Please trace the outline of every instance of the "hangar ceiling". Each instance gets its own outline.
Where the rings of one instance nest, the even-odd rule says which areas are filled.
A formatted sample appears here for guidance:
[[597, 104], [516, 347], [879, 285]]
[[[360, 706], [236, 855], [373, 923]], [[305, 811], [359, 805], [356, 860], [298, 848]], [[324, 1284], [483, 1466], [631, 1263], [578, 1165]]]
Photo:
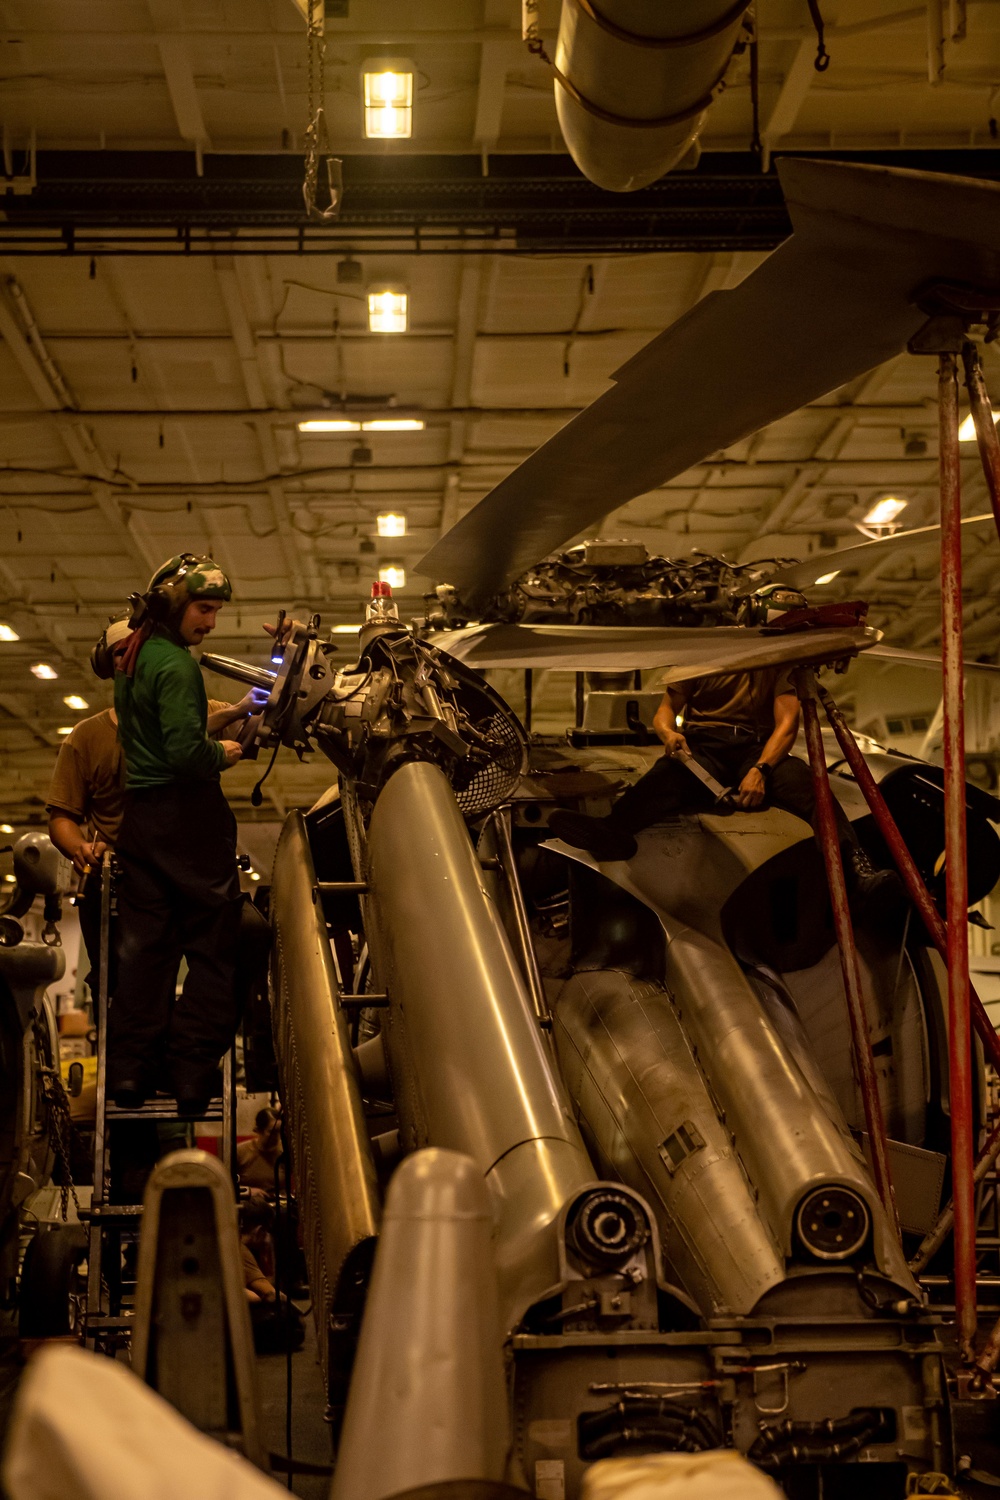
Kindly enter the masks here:
[[[750, 152], [749, 60], [738, 57], [708, 121], [700, 164], [626, 200], [588, 187], [563, 153], [546, 65], [522, 46], [517, 0], [427, 0], [419, 8], [375, 0], [328, 0], [326, 100], [335, 147], [344, 159], [344, 215], [334, 227], [308, 226], [300, 207], [307, 76], [304, 22], [291, 0], [100, 0], [86, 7], [8, 0], [0, 6], [5, 192], [0, 226], [0, 617], [20, 638], [0, 645], [0, 746], [5, 814], [14, 824], [38, 815], [60, 734], [80, 716], [62, 700], [80, 693], [94, 710], [110, 700], [85, 663], [101, 625], [170, 553], [209, 549], [233, 576], [236, 599], [221, 615], [213, 649], [265, 661], [260, 624], [282, 606], [345, 626], [358, 621], [375, 567], [405, 567], [402, 614], [416, 614], [426, 585], [414, 565], [435, 539], [571, 415], [602, 392], [614, 370], [709, 291], [735, 285], [784, 234], [780, 193]], [[887, 493], [906, 500], [906, 527], [936, 518], [934, 362], [905, 356], [708, 461], [608, 518], [605, 533], [634, 535], [668, 556], [700, 548], [734, 557], [821, 552], [858, 538], [856, 522]], [[1000, 87], [1000, 7], [969, 0], [966, 39], [928, 48], [928, 6], [854, 0], [825, 5], [830, 70], [814, 71], [815, 34], [800, 0], [759, 0], [760, 114], [764, 151], [815, 150], [1000, 177], [994, 110]], [[873, 617], [896, 645], [933, 647], [939, 635], [934, 548], [829, 587], [872, 599]], [[412, 58], [419, 81], [411, 140], [364, 141], [359, 98], [360, 62], [387, 53]], [[995, 538], [968, 540], [968, 654], [993, 658], [997, 628]], [[865, 697], [922, 716], [936, 704], [935, 675], [870, 668]], [[375, 282], [406, 287], [409, 330], [395, 335], [369, 333], [364, 289]], [[327, 766], [280, 763], [270, 781], [270, 815], [325, 788]], [[298, 421], [332, 413], [362, 422], [412, 415], [423, 431], [300, 434]], [[965, 511], [987, 508], [974, 450], [966, 450]], [[257, 772], [244, 765], [226, 779], [242, 816]], [[377, 537], [377, 513], [405, 514], [406, 537]], [[558, 717], [560, 684], [551, 683], [541, 705]], [[1000, 390], [1000, 362], [990, 345], [986, 372]], [[963, 5], [944, 6], [945, 27], [959, 25]], [[42, 661], [59, 676], [39, 681], [29, 668]], [[559, 7], [548, 5], [542, 23], [553, 36]]]

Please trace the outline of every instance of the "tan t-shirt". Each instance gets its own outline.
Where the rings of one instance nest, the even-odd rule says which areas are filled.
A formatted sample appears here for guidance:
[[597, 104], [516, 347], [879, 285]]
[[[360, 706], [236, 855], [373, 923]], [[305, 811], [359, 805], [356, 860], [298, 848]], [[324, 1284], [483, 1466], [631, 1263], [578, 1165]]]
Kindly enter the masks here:
[[[119, 834], [124, 808], [125, 762], [111, 708], [78, 723], [60, 747], [47, 798], [47, 811], [64, 811], [76, 820], [88, 824], [94, 834], [113, 847]], [[229, 706], [220, 700], [208, 700], [209, 714]]]
[[750, 727], [766, 740], [774, 730], [773, 702], [776, 695], [794, 692], [789, 668], [774, 667], [750, 671], [719, 674], [678, 684], [676, 691], [685, 697], [684, 720], [685, 728], [706, 727]]

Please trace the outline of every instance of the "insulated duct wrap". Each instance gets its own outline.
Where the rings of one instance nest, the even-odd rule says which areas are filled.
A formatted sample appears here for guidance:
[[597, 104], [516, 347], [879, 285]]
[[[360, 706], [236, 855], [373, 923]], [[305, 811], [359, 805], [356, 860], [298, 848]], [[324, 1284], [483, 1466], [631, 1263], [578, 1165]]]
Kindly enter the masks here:
[[582, 172], [597, 185], [610, 191], [627, 192], [645, 187], [673, 168], [693, 147], [743, 31], [747, 5], [738, 0], [630, 0], [563, 0], [554, 70], [557, 115], [567, 147]]
[[463, 1153], [475, 1161], [489, 1188], [497, 1225], [496, 1247], [503, 1326], [513, 1328], [532, 1301], [559, 1279], [557, 1219], [567, 1200], [593, 1181], [595, 1175], [531, 1008], [526, 989], [454, 796], [442, 772], [431, 764], [411, 762], [396, 771], [376, 801], [368, 832], [369, 934], [377, 980], [391, 997], [385, 1033], [403, 1144], [408, 1150], [429, 1145]]
[[272, 1015], [284, 1102], [290, 1124], [290, 1141], [304, 1219], [304, 1247], [308, 1263], [320, 1358], [334, 1411], [341, 1409], [381, 1215], [378, 1185], [346, 1020], [337, 1000], [338, 987], [321, 905], [315, 898], [316, 877], [304, 820], [297, 810], [286, 818], [277, 847], [271, 886], [271, 916], [275, 937], [272, 960]]

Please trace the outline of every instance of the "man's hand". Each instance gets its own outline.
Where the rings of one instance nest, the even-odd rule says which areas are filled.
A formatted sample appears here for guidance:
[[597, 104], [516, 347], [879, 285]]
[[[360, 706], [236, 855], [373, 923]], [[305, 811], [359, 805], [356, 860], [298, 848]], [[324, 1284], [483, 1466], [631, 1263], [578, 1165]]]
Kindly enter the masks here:
[[679, 731], [668, 729], [663, 729], [659, 733], [668, 757], [685, 756], [690, 756], [691, 752], [684, 735]]
[[741, 809], [748, 810], [758, 807], [763, 803], [766, 793], [766, 785], [764, 777], [760, 770], [755, 766], [750, 769], [742, 780], [735, 799], [737, 804]]
[[72, 864], [79, 874], [86, 876], [90, 871], [98, 866], [107, 846], [102, 840], [96, 837], [93, 841], [82, 841], [72, 855]]
[[221, 744], [226, 757], [226, 766], [227, 768], [237, 763], [242, 757], [242, 748], [238, 742], [231, 740], [222, 740]]
[[260, 687], [252, 687], [239, 702], [233, 705], [233, 718], [246, 719], [255, 714], [261, 712], [266, 705], [269, 695], [269, 689]]

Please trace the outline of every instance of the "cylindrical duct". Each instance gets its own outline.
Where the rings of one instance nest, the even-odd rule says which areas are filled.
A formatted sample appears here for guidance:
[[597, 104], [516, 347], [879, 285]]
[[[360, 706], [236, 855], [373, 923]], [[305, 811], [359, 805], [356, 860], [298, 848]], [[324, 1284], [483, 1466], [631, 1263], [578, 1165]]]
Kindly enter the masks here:
[[563, 0], [554, 71], [555, 106], [566, 145], [581, 171], [599, 187], [623, 193], [645, 187], [675, 166], [697, 141], [708, 108], [721, 84], [748, 9], [743, 0], [652, 0]]
[[354, 1370], [330, 1500], [378, 1500], [424, 1486], [476, 1480], [502, 1481], [510, 1439], [492, 1238], [491, 1202], [480, 1171], [467, 1155], [433, 1149], [413, 1153], [397, 1170], [391, 1181]]
[[394, 774], [375, 804], [368, 835], [369, 935], [378, 983], [390, 996], [385, 1032], [404, 1147], [439, 1146], [471, 1156], [487, 1180], [499, 1229], [496, 1249], [505, 1328], [513, 1327], [533, 1300], [558, 1280], [559, 1270], [556, 1220], [565, 1202], [594, 1179], [593, 1169], [550, 1059], [520, 973], [453, 794], [441, 770], [427, 763], [408, 763]]
[[564, 984], [553, 1021], [562, 1071], [600, 1171], [616, 1176], [645, 1197], [657, 1216], [668, 1278], [678, 1281], [708, 1317], [729, 1313], [748, 1314], [765, 1292], [785, 1278], [784, 1259], [771, 1231], [758, 1212], [751, 1188], [663, 987], [615, 970], [578, 972]]
[[[717, 1098], [736, 1149], [759, 1196], [759, 1206], [786, 1255], [793, 1253], [796, 1227], [807, 1251], [823, 1260], [845, 1256], [850, 1222], [858, 1223], [866, 1212], [870, 1217], [875, 1258], [882, 1272], [909, 1290], [914, 1286], [894, 1227], [890, 1225], [861, 1156], [845, 1127], [832, 1119], [810, 1080], [791, 1057], [738, 964], [721, 945], [688, 927], [668, 940], [666, 981], [683, 1027], [697, 1051], [699, 1062]], [[828, 1243], [806, 1215], [817, 1189], [843, 1188], [836, 1212], [844, 1211], [843, 1240]], [[852, 1205], [857, 1217], [851, 1222], [846, 1213]]]
[[304, 1220], [304, 1244], [308, 1263], [321, 1362], [327, 1379], [331, 1406], [337, 1415], [346, 1395], [345, 1381], [379, 1223], [380, 1207], [377, 1178], [345, 1015], [337, 999], [337, 981], [321, 906], [315, 899], [316, 877], [303, 816], [294, 810], [284, 822], [275, 857], [271, 893], [271, 914], [275, 940], [272, 956], [272, 997], [274, 1033]]

